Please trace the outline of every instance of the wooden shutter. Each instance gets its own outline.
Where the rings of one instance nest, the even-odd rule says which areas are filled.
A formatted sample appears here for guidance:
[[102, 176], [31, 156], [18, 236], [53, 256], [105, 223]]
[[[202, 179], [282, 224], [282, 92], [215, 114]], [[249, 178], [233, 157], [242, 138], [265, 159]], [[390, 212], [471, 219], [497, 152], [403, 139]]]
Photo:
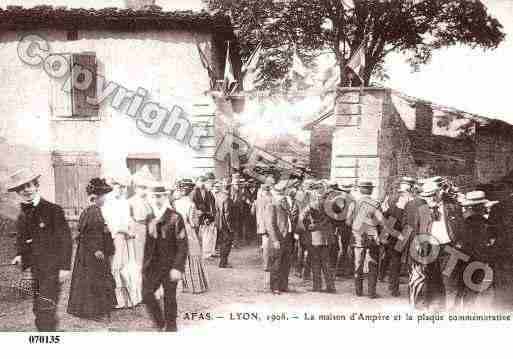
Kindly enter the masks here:
[[89, 205], [86, 190], [87, 185], [91, 178], [100, 176], [101, 166], [95, 154], [64, 154], [60, 153], [54, 155], [55, 195], [56, 203], [63, 207], [67, 220], [77, 220], [81, 212]]
[[54, 164], [55, 184], [55, 197], [56, 203], [64, 209], [66, 218], [70, 219], [74, 219], [78, 218], [79, 212], [77, 197], [78, 190], [77, 185], [77, 177], [75, 165], [71, 163], [58, 163]]
[[[88, 98], [96, 98], [97, 92], [97, 70], [96, 55], [93, 53], [81, 53], [72, 55], [72, 79], [73, 83], [72, 94], [72, 108], [73, 116], [82, 117], [91, 117], [98, 116], [98, 106], [90, 104], [85, 100]], [[85, 89], [81, 89], [80, 84], [84, 83], [84, 77], [80, 73], [80, 67], [90, 72], [92, 76], [90, 85]]]

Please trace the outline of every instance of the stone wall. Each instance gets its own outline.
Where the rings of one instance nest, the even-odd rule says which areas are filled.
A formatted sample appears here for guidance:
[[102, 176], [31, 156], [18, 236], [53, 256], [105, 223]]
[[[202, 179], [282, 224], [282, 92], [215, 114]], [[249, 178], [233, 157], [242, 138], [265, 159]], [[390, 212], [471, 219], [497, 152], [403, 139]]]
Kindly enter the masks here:
[[476, 154], [476, 175], [478, 183], [488, 183], [494, 180], [500, 179], [513, 171], [513, 130], [512, 126], [501, 122], [496, 122], [487, 126], [478, 126], [476, 134], [477, 147]]
[[486, 120], [481, 117], [461, 113], [455, 110], [444, 110], [425, 101], [399, 96], [391, 89], [365, 88], [361, 94], [359, 88], [340, 89], [335, 108], [335, 115], [311, 125], [310, 163], [316, 176], [322, 178], [332, 178], [340, 182], [355, 182], [360, 179], [373, 180], [377, 185], [376, 197], [381, 197], [396, 187], [401, 176], [423, 178], [438, 175], [449, 178], [465, 192], [474, 189], [478, 183], [486, 183], [500, 179], [513, 171], [513, 126], [498, 120]]
[[320, 178], [330, 178], [331, 168], [331, 162], [333, 139], [334, 126], [325, 123], [321, 123], [318, 125], [313, 127], [310, 133], [310, 167], [315, 177]]

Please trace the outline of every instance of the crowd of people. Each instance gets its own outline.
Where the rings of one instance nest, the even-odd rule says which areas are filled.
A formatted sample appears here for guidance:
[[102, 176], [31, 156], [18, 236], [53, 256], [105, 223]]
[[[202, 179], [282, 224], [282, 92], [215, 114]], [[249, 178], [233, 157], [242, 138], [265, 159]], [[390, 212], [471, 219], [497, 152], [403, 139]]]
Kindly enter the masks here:
[[[71, 278], [68, 313], [83, 318], [98, 319], [108, 316], [112, 310], [132, 307], [144, 303], [159, 330], [177, 331], [177, 288], [199, 295], [210, 290], [206, 262], [216, 263], [220, 268], [232, 268], [229, 259], [232, 248], [256, 242], [262, 261], [268, 291], [274, 295], [290, 292], [289, 277], [294, 275], [311, 280], [313, 292], [337, 293], [336, 276], [354, 276], [354, 295], [378, 298], [377, 283], [388, 278], [390, 295], [400, 297], [400, 277], [407, 272], [409, 301], [415, 309], [456, 310], [477, 304], [496, 290], [511, 273], [510, 239], [504, 230], [504, 219], [495, 202], [486, 199], [484, 191], [471, 191], [465, 194], [443, 177], [416, 179], [403, 176], [380, 202], [373, 197], [374, 183], [360, 180], [356, 186], [311, 178], [277, 180], [271, 175], [262, 183], [237, 174], [217, 180], [211, 172], [195, 179], [183, 178], [170, 187], [156, 180], [146, 166], [129, 178], [91, 179], [86, 189], [90, 205], [79, 216], [77, 246]], [[33, 301], [37, 329], [47, 331], [56, 330], [56, 307], [61, 281], [68, 276], [72, 263], [71, 233], [62, 208], [43, 199], [39, 193], [39, 174], [23, 169], [11, 175], [7, 190], [18, 193], [21, 199], [21, 211], [17, 224], [17, 256], [12, 262], [32, 271], [38, 287]], [[158, 302], [163, 296], [164, 308]]]

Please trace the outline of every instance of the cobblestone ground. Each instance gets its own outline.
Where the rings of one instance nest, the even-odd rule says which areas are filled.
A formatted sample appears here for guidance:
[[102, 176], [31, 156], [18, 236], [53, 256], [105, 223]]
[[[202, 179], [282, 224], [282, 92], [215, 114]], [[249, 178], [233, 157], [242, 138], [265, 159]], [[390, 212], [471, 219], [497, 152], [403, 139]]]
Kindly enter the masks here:
[[[192, 328], [205, 322], [201, 320], [190, 320], [185, 316], [192, 313], [210, 313], [214, 317], [224, 317], [215, 320], [230, 320], [230, 316], [237, 316], [237, 312], [256, 312], [265, 315], [271, 313], [303, 316], [305, 311], [317, 312], [344, 313], [366, 310], [390, 312], [407, 308], [406, 285], [401, 283], [401, 298], [393, 298], [389, 295], [385, 283], [379, 283], [378, 290], [382, 297], [374, 300], [364, 297], [355, 297], [353, 293], [353, 283], [351, 278], [337, 279], [337, 294], [313, 293], [308, 291], [311, 287], [311, 282], [302, 280], [291, 274], [290, 286], [294, 292], [277, 296], [264, 291], [264, 273], [261, 269], [261, 261], [256, 247], [245, 247], [233, 251], [231, 257], [232, 269], [219, 269], [216, 262], [208, 261], [207, 266], [211, 287], [209, 292], [198, 295], [180, 292], [178, 296], [179, 316], [179, 327], [185, 329]], [[149, 331], [154, 330], [143, 305], [130, 309], [117, 310], [113, 312], [110, 322], [98, 322], [80, 319], [66, 313], [67, 297], [69, 286], [69, 281], [64, 284], [63, 293], [59, 305], [60, 329], [64, 331]], [[4, 301], [0, 298], [0, 331], [34, 331], [32, 305], [30, 300]], [[5, 277], [6, 268], [0, 268]]]

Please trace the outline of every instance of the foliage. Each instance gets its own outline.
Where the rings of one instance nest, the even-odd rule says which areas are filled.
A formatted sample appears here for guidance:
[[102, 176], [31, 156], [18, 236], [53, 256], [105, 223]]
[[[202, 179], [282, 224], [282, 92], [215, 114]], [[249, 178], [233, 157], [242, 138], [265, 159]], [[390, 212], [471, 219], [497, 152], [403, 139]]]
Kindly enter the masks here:
[[421, 65], [429, 61], [434, 50], [460, 44], [487, 49], [496, 48], [505, 37], [500, 22], [489, 13], [480, 0], [354, 0], [354, 9], [345, 8], [339, 0], [206, 0], [210, 11], [226, 13], [230, 15], [242, 49], [242, 57], [246, 58], [258, 42], [262, 40], [266, 53], [259, 65], [262, 70], [263, 88], [283, 87], [284, 81], [291, 65], [292, 52], [295, 47], [299, 55], [307, 67], [313, 65], [315, 57], [328, 50], [334, 53], [338, 64], [343, 70], [345, 61], [359, 46], [362, 42], [366, 44], [366, 64], [364, 78], [365, 85], [369, 85], [372, 79], [379, 81], [386, 77], [383, 65], [386, 56], [392, 52], [401, 52], [406, 54], [413, 69], [418, 70]]

